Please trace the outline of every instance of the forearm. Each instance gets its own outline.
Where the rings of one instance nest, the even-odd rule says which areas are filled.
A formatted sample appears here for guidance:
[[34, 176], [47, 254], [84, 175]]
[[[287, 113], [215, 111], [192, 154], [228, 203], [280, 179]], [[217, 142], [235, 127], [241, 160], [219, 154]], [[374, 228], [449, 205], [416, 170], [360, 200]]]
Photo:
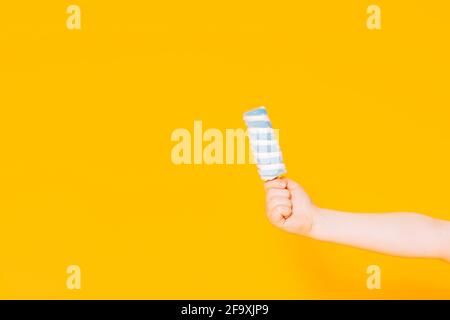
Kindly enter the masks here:
[[352, 246], [398, 256], [411, 257], [441, 258], [450, 261], [450, 222], [436, 219], [421, 214], [411, 213], [362, 214], [342, 212], [326, 209], [318, 209], [309, 235], [313, 238]]

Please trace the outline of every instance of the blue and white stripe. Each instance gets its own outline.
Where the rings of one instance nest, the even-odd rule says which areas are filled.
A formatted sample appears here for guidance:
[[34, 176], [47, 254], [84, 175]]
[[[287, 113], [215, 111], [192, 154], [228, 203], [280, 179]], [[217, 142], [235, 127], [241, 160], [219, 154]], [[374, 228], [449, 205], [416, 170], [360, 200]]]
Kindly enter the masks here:
[[271, 180], [281, 175], [286, 173], [286, 169], [282, 159], [282, 156], [280, 148], [265, 107], [261, 107], [244, 113], [244, 120], [247, 125], [250, 144], [254, 158], [257, 164], [259, 174], [263, 181]]

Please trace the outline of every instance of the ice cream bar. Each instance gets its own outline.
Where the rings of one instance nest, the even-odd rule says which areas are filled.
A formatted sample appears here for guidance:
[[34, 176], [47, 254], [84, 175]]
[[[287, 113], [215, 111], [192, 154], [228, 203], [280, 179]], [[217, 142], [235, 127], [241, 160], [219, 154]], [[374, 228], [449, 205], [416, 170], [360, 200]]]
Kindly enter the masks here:
[[273, 129], [265, 107], [261, 107], [244, 113], [244, 120], [248, 128], [248, 135], [253, 156], [256, 162], [259, 174], [262, 180], [266, 181], [274, 179], [287, 172], [283, 162], [278, 140]]

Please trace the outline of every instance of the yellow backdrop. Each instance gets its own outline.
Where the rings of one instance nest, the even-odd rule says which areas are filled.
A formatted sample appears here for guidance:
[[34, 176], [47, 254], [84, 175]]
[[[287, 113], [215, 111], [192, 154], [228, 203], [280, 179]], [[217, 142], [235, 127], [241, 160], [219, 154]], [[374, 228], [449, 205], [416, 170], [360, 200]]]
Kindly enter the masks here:
[[[290, 177], [299, 181], [320, 206], [342, 210], [370, 212], [404, 210], [420, 212], [450, 220], [449, 182], [450, 170], [449, 12], [450, 6], [446, 1], [194, 1], [57, 1], [3, 1], [0, 12], [0, 214], [0, 298], [263, 298], [274, 299], [357, 298], [450, 298], [450, 266], [441, 261], [397, 258], [294, 236], [278, 231], [265, 219], [263, 186], [253, 165], [174, 165], [171, 160], [171, 133], [178, 127], [192, 130], [194, 120], [202, 120], [204, 128], [243, 128], [242, 112], [265, 104], [275, 126], [280, 129], [281, 143]], [[371, 31], [366, 28], [367, 8], [371, 3], [381, 6], [382, 30]], [[382, 274], [382, 290], [366, 289], [366, 267], [379, 264]], [[74, 3], [81, 7], [81, 30], [66, 29], [66, 7]], [[67, 265], [81, 266], [81, 291], [66, 288]]]

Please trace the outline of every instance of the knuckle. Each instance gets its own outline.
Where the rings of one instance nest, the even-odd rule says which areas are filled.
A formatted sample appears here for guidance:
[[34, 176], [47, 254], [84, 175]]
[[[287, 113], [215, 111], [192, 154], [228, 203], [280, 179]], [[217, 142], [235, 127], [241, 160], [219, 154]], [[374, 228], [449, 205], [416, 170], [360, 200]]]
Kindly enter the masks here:
[[289, 197], [290, 195], [289, 191], [284, 189], [282, 190], [280, 190], [282, 195], [285, 197]]

